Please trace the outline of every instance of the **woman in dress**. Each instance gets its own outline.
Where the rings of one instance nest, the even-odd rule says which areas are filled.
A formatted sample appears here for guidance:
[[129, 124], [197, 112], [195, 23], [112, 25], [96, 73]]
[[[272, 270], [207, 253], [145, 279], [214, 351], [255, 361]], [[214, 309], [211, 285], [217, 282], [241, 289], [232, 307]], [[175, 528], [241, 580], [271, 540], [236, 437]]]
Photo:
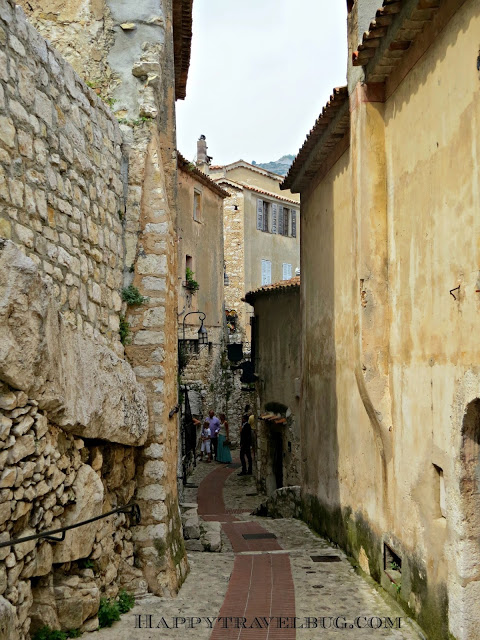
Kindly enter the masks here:
[[219, 417], [221, 426], [220, 430], [218, 434], [218, 444], [217, 461], [224, 463], [231, 463], [232, 459], [229, 447], [225, 445], [225, 441], [229, 439], [229, 427], [225, 414], [221, 413], [220, 412]]

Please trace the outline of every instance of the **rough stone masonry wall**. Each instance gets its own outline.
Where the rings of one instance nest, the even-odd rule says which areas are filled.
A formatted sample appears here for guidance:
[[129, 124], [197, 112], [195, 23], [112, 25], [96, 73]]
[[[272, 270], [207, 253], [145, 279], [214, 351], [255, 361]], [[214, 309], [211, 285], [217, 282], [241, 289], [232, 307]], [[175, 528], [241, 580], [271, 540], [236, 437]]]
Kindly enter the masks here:
[[178, 515], [177, 490], [178, 414], [168, 417], [178, 400], [177, 387], [176, 244], [176, 173], [175, 106], [172, 11], [172, 0], [139, 0], [135, 2], [112, 0], [21, 0], [36, 28], [44, 34], [99, 94], [112, 105], [129, 152], [128, 183], [125, 214], [125, 284], [132, 282], [149, 301], [146, 305], [129, 308], [126, 316], [131, 332], [127, 355], [138, 377], [145, 386], [150, 423], [146, 446], [139, 456], [137, 472], [139, 484], [136, 496], [142, 511], [142, 525], [133, 529], [139, 560], [143, 567], [150, 589], [156, 593], [175, 592], [187, 572], [186, 558], [181, 547], [181, 523]]
[[[0, 466], [3, 470], [0, 477], [0, 542], [62, 527], [100, 514], [129, 501], [135, 492], [135, 464], [133, 448], [96, 441], [88, 441], [65, 432], [48, 421], [47, 413], [39, 409], [38, 402], [28, 398], [27, 394], [0, 384]], [[120, 584], [133, 591], [139, 588], [141, 573], [134, 569], [132, 534], [128, 527], [128, 515], [116, 514], [98, 522], [67, 532], [65, 540], [57, 543], [35, 540], [0, 549], [0, 636], [3, 624], [8, 623], [8, 636], [10, 640], [27, 637], [46, 624], [53, 628], [91, 630], [98, 627], [97, 611], [101, 592], [109, 597], [117, 595]]]
[[229, 285], [225, 286], [225, 310], [235, 310], [238, 315], [237, 332], [229, 337], [232, 342], [238, 342], [245, 339], [245, 326], [246, 320], [245, 303], [241, 301], [245, 294], [244, 235], [244, 199], [243, 192], [225, 184], [220, 184], [231, 193], [231, 197], [224, 199], [224, 255], [226, 270], [229, 280]]
[[118, 335], [123, 265], [122, 219], [124, 212], [122, 168], [127, 163], [122, 151], [122, 136], [116, 120], [105, 105], [50, 45], [27, 22], [21, 9], [9, 0], [0, 0], [0, 236], [13, 239], [38, 266], [47, 281], [54, 283], [54, 292], [65, 320], [88, 336], [94, 336], [100, 343], [112, 346], [119, 355], [124, 354]]

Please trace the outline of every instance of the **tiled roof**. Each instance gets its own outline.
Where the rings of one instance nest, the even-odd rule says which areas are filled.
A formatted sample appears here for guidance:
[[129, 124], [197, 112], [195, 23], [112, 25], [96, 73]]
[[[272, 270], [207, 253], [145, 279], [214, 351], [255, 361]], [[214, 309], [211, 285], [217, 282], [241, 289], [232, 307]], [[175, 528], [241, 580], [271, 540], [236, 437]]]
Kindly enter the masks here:
[[192, 28], [192, 12], [193, 0], [173, 0], [173, 31], [174, 53], [175, 89], [175, 99], [184, 99], [186, 96], [186, 89], [191, 52]]
[[281, 281], [268, 285], [263, 286], [255, 290], [248, 292], [242, 300], [250, 304], [253, 304], [254, 299], [260, 295], [271, 293], [274, 293], [292, 290], [300, 287], [300, 276], [294, 276], [293, 278], [286, 280]]
[[241, 159], [235, 162], [225, 165], [220, 166], [218, 165], [209, 166], [211, 170], [223, 170], [227, 171], [232, 170], [236, 168], [241, 167], [248, 169], [267, 176], [279, 181], [279, 182], [283, 180], [283, 176], [274, 173], [256, 165], [251, 164]]
[[282, 184], [280, 189], [290, 189], [294, 192], [299, 192], [315, 173], [332, 149], [349, 131], [350, 118], [348, 107], [348, 90], [346, 86], [333, 89], [333, 93], [306, 138]]
[[209, 188], [218, 195], [223, 198], [229, 197], [230, 193], [221, 188], [218, 183], [214, 181], [206, 174], [201, 171], [192, 163], [186, 160], [184, 156], [177, 150], [177, 164], [178, 168], [192, 175], [200, 182]]
[[352, 65], [357, 66], [365, 66], [366, 77], [369, 82], [384, 82], [417, 37], [423, 30], [426, 24], [431, 21], [440, 7], [442, 0], [417, 0], [413, 2], [404, 0], [383, 0], [382, 6], [376, 13], [375, 19], [370, 23], [369, 30], [365, 32], [357, 50], [352, 55]]
[[215, 180], [215, 175], [211, 178], [216, 182], [220, 184], [225, 184], [230, 185], [235, 188], [246, 189], [266, 196], [270, 198], [275, 199], [293, 204], [299, 207], [300, 205], [299, 201], [291, 199], [279, 194], [261, 189], [259, 187], [243, 182], [230, 180], [222, 176]]

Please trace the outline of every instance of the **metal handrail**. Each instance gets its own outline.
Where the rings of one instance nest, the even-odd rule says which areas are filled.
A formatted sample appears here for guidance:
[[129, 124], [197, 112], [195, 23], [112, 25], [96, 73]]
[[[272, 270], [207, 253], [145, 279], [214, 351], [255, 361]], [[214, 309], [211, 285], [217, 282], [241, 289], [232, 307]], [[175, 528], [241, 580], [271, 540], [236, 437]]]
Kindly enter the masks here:
[[[0, 542], [0, 548], [11, 546], [33, 540], [40, 539], [45, 539], [54, 542], [59, 542], [65, 540], [65, 532], [71, 529], [77, 528], [84, 525], [107, 517], [113, 514], [121, 512], [129, 512], [136, 524], [139, 524], [141, 520], [141, 516], [140, 509], [137, 503], [132, 502], [112, 510], [104, 514], [75, 524], [60, 528], [21, 538], [12, 539], [4, 542]], [[52, 537], [52, 534], [62, 533], [61, 537], [58, 538]]]

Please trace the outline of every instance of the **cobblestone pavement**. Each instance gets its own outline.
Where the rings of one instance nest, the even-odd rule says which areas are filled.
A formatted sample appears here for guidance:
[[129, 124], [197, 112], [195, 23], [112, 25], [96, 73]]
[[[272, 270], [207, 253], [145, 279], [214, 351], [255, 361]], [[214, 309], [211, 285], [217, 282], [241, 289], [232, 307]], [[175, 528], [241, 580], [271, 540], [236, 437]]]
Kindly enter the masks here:
[[[183, 502], [199, 502], [199, 513], [224, 523], [222, 532], [223, 548], [221, 553], [188, 553], [190, 573], [176, 598], [145, 598], [111, 628], [84, 635], [85, 640], [157, 640], [190, 638], [194, 640], [307, 640], [372, 639], [419, 640], [423, 637], [396, 604], [381, 595], [375, 588], [356, 573], [341, 550], [334, 548], [314, 533], [301, 521], [290, 519], [277, 520], [249, 515], [264, 497], [257, 494], [253, 476], [238, 477], [239, 468], [228, 468], [224, 465], [199, 463], [189, 481], [198, 487], [186, 488]], [[245, 617], [258, 628], [247, 629], [235, 628], [235, 620], [227, 623], [231, 628], [223, 628], [218, 623], [212, 631], [206, 618]], [[348, 628], [360, 616], [359, 625], [371, 618], [373, 627], [401, 617], [401, 628]], [[193, 622], [193, 629], [179, 623], [178, 628], [165, 628], [164, 622], [172, 627], [174, 617], [203, 618], [200, 623]], [[277, 538], [245, 540], [243, 533], [273, 533]], [[311, 556], [337, 556], [338, 562], [314, 562]], [[269, 628], [261, 616], [283, 617], [282, 622], [275, 618]], [[277, 628], [281, 625], [290, 627], [295, 616], [297, 625], [303, 624], [303, 628]], [[339, 628], [331, 628], [335, 617]]]

